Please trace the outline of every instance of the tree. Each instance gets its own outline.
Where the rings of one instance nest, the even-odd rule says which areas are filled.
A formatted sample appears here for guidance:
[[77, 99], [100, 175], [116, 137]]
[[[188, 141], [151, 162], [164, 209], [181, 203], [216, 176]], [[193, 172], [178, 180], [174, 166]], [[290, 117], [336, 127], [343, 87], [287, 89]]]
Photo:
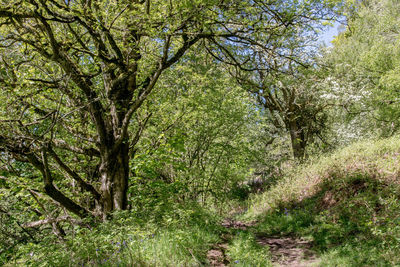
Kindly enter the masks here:
[[[173, 67], [168, 70], [149, 99], [147, 112], [152, 115], [148, 122], [148, 126], [137, 146], [138, 150], [134, 160], [135, 177], [131, 179], [141, 186], [153, 183], [165, 184], [169, 187], [180, 187], [179, 193], [168, 196], [175, 200], [181, 199], [206, 202], [210, 196], [216, 201], [226, 199], [233, 185], [243, 181], [248, 173], [249, 165], [254, 159], [254, 155], [261, 153], [251, 148], [251, 132], [249, 128], [256, 124], [257, 114], [249, 94], [240, 87], [224, 68], [224, 66], [205, 53], [199, 46], [184, 55], [182, 64]], [[139, 191], [134, 194], [139, 195]]]
[[[279, 129], [284, 129], [289, 133], [293, 155], [295, 159], [304, 159], [307, 144], [317, 137], [323, 140], [321, 132], [325, 129], [326, 115], [323, 110], [330, 105], [317, 97], [323, 93], [316, 85], [325, 78], [319, 76], [324, 72], [315, 59], [318, 51], [316, 44], [319, 29], [323, 28], [323, 21], [333, 20], [337, 16], [336, 12], [344, 7], [341, 1], [327, 1], [324, 6], [320, 3], [311, 1], [315, 5], [294, 1], [285, 4], [286, 17], [290, 26], [277, 28], [272, 37], [258, 34], [251, 46], [237, 46], [233, 44], [215, 53], [213, 49], [219, 48], [219, 44], [211, 44], [209, 51], [215, 58], [231, 67], [230, 72], [233, 77], [251, 93], [256, 96], [260, 105], [266, 109], [266, 113], [273, 125]], [[250, 20], [257, 20], [251, 16]]]
[[[351, 129], [366, 135], [379, 135], [388, 136], [398, 132], [400, 114], [398, 89], [399, 83], [399, 48], [398, 44], [400, 23], [399, 19], [400, 11], [397, 1], [386, 0], [378, 1], [361, 1], [354, 4], [348, 13], [346, 30], [337, 37], [334, 43], [334, 47], [326, 53], [326, 57], [333, 68], [332, 76], [340, 90], [337, 94], [342, 96], [342, 101], [351, 116], [352, 122], [357, 121], [356, 129]], [[353, 95], [350, 99], [343, 99], [344, 95]]]
[[326, 113], [327, 109], [330, 105], [329, 101], [320, 97], [323, 93], [319, 85], [324, 78], [321, 69], [314, 67], [305, 68], [297, 65], [290, 59], [285, 71], [274, 71], [270, 72], [260, 71], [249, 75], [237, 73], [236, 77], [242, 85], [246, 87], [248, 91], [255, 95], [259, 104], [263, 107], [269, 120], [276, 129], [283, 129], [289, 134], [293, 156], [295, 159], [302, 160], [306, 155], [306, 146], [316, 138], [320, 138], [324, 142], [323, 133], [327, 127], [326, 123], [327, 117]]
[[[146, 123], [135, 117], [157, 83], [163, 72], [178, 62], [191, 47], [201, 41], [214, 56], [229, 55], [229, 59], [244, 65], [258, 53], [244, 53], [249, 49], [270, 51], [270, 44], [282, 40], [282, 34], [303, 21], [321, 17], [320, 13], [314, 13], [313, 6], [322, 7], [320, 1], [307, 1], [301, 4], [296, 1], [223, 1], [217, 0], [197, 1], [112, 1], [26, 0], [15, 2], [4, 0], [0, 2], [0, 39], [2, 67], [0, 73], [2, 92], [0, 145], [5, 165], [4, 170], [9, 176], [18, 173], [13, 166], [17, 161], [33, 168], [39, 173], [34, 175], [35, 184], [42, 180], [44, 189], [32, 188], [47, 195], [60, 206], [80, 217], [97, 216], [104, 218], [113, 211], [126, 209], [129, 174], [129, 163]], [[288, 57], [276, 51], [276, 57]], [[231, 53], [233, 47], [237, 53]], [[278, 46], [285, 46], [284, 42]]]

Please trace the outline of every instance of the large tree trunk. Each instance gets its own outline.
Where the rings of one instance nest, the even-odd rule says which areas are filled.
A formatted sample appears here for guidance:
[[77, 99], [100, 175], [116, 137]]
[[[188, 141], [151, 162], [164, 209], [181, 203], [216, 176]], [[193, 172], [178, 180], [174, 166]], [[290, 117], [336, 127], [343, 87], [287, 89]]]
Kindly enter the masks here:
[[299, 126], [295, 119], [291, 120], [287, 123], [287, 124], [291, 139], [291, 141], [293, 153], [294, 158], [300, 160], [304, 159], [306, 146], [305, 134], [301, 126]]
[[110, 153], [104, 153], [100, 167], [101, 183], [101, 187], [100, 191], [101, 195], [102, 214], [104, 219], [110, 212], [117, 210], [123, 210], [127, 208], [127, 195], [129, 172], [129, 143], [122, 143], [117, 151]]

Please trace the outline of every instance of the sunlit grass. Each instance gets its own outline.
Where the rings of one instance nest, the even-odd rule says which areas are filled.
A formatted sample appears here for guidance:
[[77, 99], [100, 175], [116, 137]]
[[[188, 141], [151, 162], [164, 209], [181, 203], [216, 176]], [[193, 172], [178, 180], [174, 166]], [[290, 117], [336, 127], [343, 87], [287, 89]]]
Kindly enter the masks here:
[[127, 213], [115, 216], [114, 220], [100, 225], [92, 229], [80, 228], [63, 243], [50, 238], [48, 243], [30, 244], [22, 246], [19, 253], [11, 266], [143, 266], [203, 266], [207, 264], [206, 255], [211, 246], [219, 241], [221, 228], [215, 216], [202, 211], [197, 207], [198, 211], [193, 211], [193, 207], [186, 206], [186, 211], [178, 211], [188, 213], [187, 220], [171, 221], [168, 217], [165, 222], [160, 221], [156, 224], [137, 220], [134, 214]]
[[227, 254], [230, 260], [232, 266], [252, 266], [267, 267], [272, 265], [270, 258], [269, 248], [265, 246], [257, 245], [254, 235], [250, 232], [245, 231], [241, 231], [236, 234], [232, 239], [229, 245], [228, 249]]
[[195, 204], [175, 205], [165, 205], [141, 215], [132, 211], [115, 215], [113, 220], [90, 229], [82, 227], [68, 230], [69, 234], [65, 242], [61, 242], [51, 235], [38, 244], [27, 244], [20, 247], [15, 258], [9, 261], [7, 266], [208, 266], [207, 251], [216, 244], [222, 242], [221, 236], [229, 232], [231, 239], [223, 241], [227, 243], [226, 255], [232, 266], [271, 266], [271, 255], [267, 246], [257, 245], [256, 233], [265, 236], [295, 236], [305, 238], [313, 244], [313, 248], [320, 258], [321, 266], [393, 266], [400, 265], [400, 161], [400, 139], [395, 137], [383, 140], [360, 142], [324, 157], [311, 159], [306, 164], [296, 167], [288, 166], [282, 179], [263, 194], [251, 196], [247, 212], [242, 216], [248, 219], [258, 219], [257, 225], [246, 230], [223, 229], [220, 225], [221, 215], [230, 217], [237, 216], [238, 211], [244, 211], [242, 203], [235, 199], [209, 212]]
[[287, 168], [283, 179], [275, 186], [263, 194], [260, 195], [254, 194], [248, 203], [249, 211], [245, 216], [252, 217], [256, 217], [264, 212], [277, 207], [277, 205], [283, 201], [290, 201], [299, 200], [313, 195], [318, 189], [318, 185], [323, 181], [332, 177], [332, 172], [336, 175], [359, 172], [366, 172], [379, 176], [379, 179], [384, 179], [389, 182], [393, 183], [400, 184], [400, 179], [398, 174], [400, 174], [400, 140], [397, 136], [392, 138], [374, 141], [370, 140], [359, 142], [342, 149], [330, 155], [320, 158], [310, 158], [306, 164], [296, 167], [291, 167]]
[[286, 174], [278, 184], [263, 194], [253, 197], [250, 201], [249, 210], [245, 217], [260, 220], [256, 231], [268, 235], [291, 235], [305, 237], [313, 242], [315, 250], [320, 254], [322, 266], [392, 266], [400, 264], [400, 258], [396, 255], [400, 253], [400, 142], [399, 136], [387, 139], [374, 141], [363, 141], [342, 149], [331, 155], [318, 159], [312, 159], [304, 165], [287, 169]]

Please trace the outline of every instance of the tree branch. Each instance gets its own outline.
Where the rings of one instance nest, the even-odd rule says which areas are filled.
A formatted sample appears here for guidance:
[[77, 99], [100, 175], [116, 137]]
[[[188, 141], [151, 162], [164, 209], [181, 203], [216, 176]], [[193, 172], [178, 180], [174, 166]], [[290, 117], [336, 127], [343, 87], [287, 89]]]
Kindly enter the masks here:
[[90, 184], [86, 182], [74, 171], [65, 164], [54, 151], [50, 146], [47, 150], [61, 168], [72, 178], [76, 181], [77, 181], [80, 186], [85, 190], [89, 192], [93, 195], [96, 200], [100, 200], [101, 196], [94, 187]]
[[46, 194], [68, 210], [82, 218], [90, 216], [89, 212], [56, 189], [53, 184], [53, 180], [51, 172], [49, 168], [46, 154], [44, 149], [42, 152], [42, 161], [32, 152], [26, 155], [30, 163], [38, 169], [42, 174], [44, 183], [44, 187]]

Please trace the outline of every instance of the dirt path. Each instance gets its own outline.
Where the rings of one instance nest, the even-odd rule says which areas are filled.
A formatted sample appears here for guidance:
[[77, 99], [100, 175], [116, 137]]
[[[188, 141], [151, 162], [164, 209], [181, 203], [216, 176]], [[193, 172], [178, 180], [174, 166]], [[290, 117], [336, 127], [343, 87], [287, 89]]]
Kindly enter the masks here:
[[[258, 235], [256, 238], [257, 243], [263, 246], [269, 246], [271, 254], [271, 259], [274, 265], [278, 267], [303, 267], [318, 266], [319, 261], [317, 255], [311, 250], [312, 246], [310, 242], [302, 239], [287, 237], [269, 237]], [[221, 267], [228, 266], [230, 262], [225, 253], [227, 249], [229, 241], [232, 238], [229, 236], [221, 236], [223, 242], [214, 245], [212, 249], [207, 252], [207, 259], [211, 266]], [[250, 222], [248, 223], [227, 219], [223, 221], [222, 226], [233, 229], [244, 230], [256, 224], [256, 222]]]
[[257, 243], [264, 246], [269, 246], [270, 251], [272, 256], [271, 259], [275, 266], [300, 267], [318, 266], [319, 261], [316, 254], [311, 250], [312, 246], [310, 242], [302, 239], [298, 239], [289, 237], [269, 237], [257, 236]]
[[220, 244], [216, 244], [212, 249], [208, 251], [207, 256], [207, 258], [210, 264], [210, 266], [215, 266], [220, 267], [229, 266], [229, 261], [226, 255], [225, 254], [228, 244], [226, 243], [218, 243]]
[[[229, 260], [225, 252], [227, 249], [229, 241], [232, 237], [228, 235], [224, 235], [220, 238], [224, 241], [215, 245], [214, 245], [212, 249], [208, 251], [207, 256], [207, 258], [210, 264], [210, 266], [214, 266], [219, 267], [229, 266]], [[222, 223], [221, 225], [226, 228], [236, 229], [245, 230], [249, 227], [255, 225], [255, 222], [246, 223], [229, 219], [225, 219]]]

